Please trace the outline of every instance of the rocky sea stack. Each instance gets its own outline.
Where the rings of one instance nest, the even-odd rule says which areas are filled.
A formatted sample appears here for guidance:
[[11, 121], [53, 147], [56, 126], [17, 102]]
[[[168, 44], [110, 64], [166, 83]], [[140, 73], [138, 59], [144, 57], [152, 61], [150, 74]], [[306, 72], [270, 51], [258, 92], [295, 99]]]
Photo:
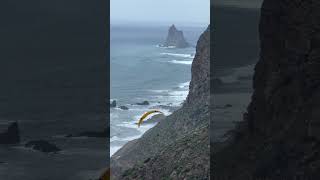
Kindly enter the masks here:
[[192, 66], [192, 77], [189, 89], [189, 93], [187, 99], [181, 108], [177, 110], [172, 114], [163, 119], [153, 128], [148, 131], [139, 139], [129, 142], [111, 157], [111, 171], [112, 179], [132, 180], [149, 179], [209, 179], [210, 160], [209, 131], [209, 90], [210, 79], [209, 75], [210, 59], [210, 28], [208, 28], [198, 40], [195, 57]]
[[110, 108], [114, 108], [118, 105], [117, 104], [116, 100], [113, 100], [110, 104]]
[[6, 131], [7, 132], [0, 133], [0, 144], [16, 144], [20, 143], [20, 136], [18, 124], [17, 122], [14, 122], [10, 124]]
[[184, 48], [189, 47], [189, 44], [185, 39], [182, 31], [176, 29], [175, 25], [172, 25], [169, 29], [168, 34], [166, 40], [166, 42], [164, 44], [165, 47], [169, 47]]
[[261, 46], [260, 59], [256, 65], [253, 84], [254, 92], [249, 106], [243, 120], [234, 131], [233, 137], [225, 142], [213, 144], [214, 179], [240, 180], [245, 179], [270, 179], [274, 180], [285, 179], [320, 179], [320, 77], [320, 20], [320, 5], [319, 1], [281, 0], [265, 0], [261, 8], [260, 31], [260, 42]]

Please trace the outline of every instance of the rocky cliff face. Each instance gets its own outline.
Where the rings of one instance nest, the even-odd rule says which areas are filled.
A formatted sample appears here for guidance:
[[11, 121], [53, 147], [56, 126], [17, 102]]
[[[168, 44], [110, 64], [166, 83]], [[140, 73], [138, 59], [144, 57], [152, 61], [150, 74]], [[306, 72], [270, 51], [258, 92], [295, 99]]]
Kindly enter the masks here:
[[164, 46], [168, 47], [173, 46], [177, 48], [185, 48], [189, 46], [189, 45], [185, 39], [182, 31], [177, 30], [175, 26], [176, 25], [172, 25], [169, 29], [167, 38], [166, 39], [166, 43], [165, 41]]
[[159, 122], [155, 127], [148, 131], [139, 139], [130, 142], [111, 157], [111, 174], [114, 179], [157, 179], [161, 178], [166, 179], [209, 179], [209, 165], [210, 157], [209, 136], [208, 132], [209, 126], [209, 69], [210, 47], [210, 32], [208, 28], [201, 36], [198, 42], [196, 55], [192, 65], [192, 78], [190, 86], [190, 91], [187, 100], [181, 109], [177, 110], [171, 115]]
[[320, 32], [320, 3], [314, 0], [308, 1], [293, 0], [289, 1], [281, 0], [265, 0], [261, 8], [260, 31], [260, 44], [261, 48], [260, 59], [255, 68], [254, 83], [254, 92], [251, 103], [248, 108], [248, 113], [244, 115], [244, 120], [235, 131], [233, 138], [223, 144], [217, 144], [213, 153], [214, 173], [215, 178], [236, 179], [262, 178], [275, 179], [292, 179], [296, 178], [309, 179], [320, 179], [320, 173], [320, 112]]

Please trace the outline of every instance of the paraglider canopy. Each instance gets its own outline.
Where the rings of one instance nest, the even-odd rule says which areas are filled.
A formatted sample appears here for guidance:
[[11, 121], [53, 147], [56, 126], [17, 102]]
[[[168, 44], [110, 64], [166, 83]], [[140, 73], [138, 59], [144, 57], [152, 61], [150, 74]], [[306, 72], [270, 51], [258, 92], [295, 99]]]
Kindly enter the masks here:
[[158, 113], [162, 114], [164, 113], [158, 110], [152, 110], [147, 112], [146, 112], [142, 115], [137, 124], [138, 124], [138, 127], [140, 127], [140, 126], [145, 119], [150, 115], [156, 113]]

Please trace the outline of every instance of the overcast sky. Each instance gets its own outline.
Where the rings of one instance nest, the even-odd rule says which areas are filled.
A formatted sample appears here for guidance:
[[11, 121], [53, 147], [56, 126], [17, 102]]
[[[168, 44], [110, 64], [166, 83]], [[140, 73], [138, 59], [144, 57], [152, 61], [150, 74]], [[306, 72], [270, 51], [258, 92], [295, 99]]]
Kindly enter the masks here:
[[110, 4], [111, 20], [111, 24], [124, 23], [135, 23], [137, 22], [146, 23], [144, 22], [164, 24], [170, 23], [187, 25], [192, 24], [201, 24], [208, 25], [210, 20], [210, 0], [111, 0]]

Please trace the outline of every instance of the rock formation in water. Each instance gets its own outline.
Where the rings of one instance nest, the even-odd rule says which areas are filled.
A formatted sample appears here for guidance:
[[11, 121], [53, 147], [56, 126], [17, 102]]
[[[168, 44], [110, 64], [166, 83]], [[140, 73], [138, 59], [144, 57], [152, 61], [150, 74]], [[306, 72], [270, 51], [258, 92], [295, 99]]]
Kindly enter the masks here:
[[124, 110], [128, 110], [130, 109], [126, 106], [119, 106], [120, 109]]
[[6, 132], [0, 133], [0, 144], [16, 144], [20, 143], [20, 136], [18, 124], [17, 122], [14, 122], [10, 124]]
[[156, 126], [145, 133], [140, 139], [134, 140], [128, 143], [112, 156], [111, 161], [111, 173], [114, 179], [126, 179], [130, 180], [139, 179], [209, 179], [209, 173], [210, 150], [209, 143], [209, 82], [210, 40], [210, 27], [201, 35], [197, 45], [195, 58], [192, 65], [192, 79], [190, 85], [190, 91], [186, 101], [181, 108], [159, 122]]
[[140, 103], [136, 103], [136, 105], [149, 105], [151, 104], [147, 101], [144, 101]]
[[32, 148], [32, 149], [46, 153], [57, 152], [62, 150], [55, 145], [44, 140], [37, 140], [35, 141], [31, 141], [26, 143], [25, 146], [25, 147]]
[[223, 178], [232, 180], [253, 179], [320, 179], [320, 78], [320, 2], [313, 0], [309, 1], [293, 0], [289, 1], [281, 0], [265, 0], [261, 8], [260, 31], [261, 50], [260, 59], [256, 66], [253, 85], [254, 91], [248, 111], [244, 116], [244, 120], [234, 131], [232, 138], [225, 142], [215, 144], [213, 150], [213, 166], [215, 179]]
[[189, 45], [187, 41], [185, 39], [182, 31], [176, 29], [175, 25], [172, 25], [169, 29], [168, 34], [166, 40], [166, 42], [164, 44], [165, 47], [169, 47], [184, 48], [189, 47]]
[[118, 105], [117, 104], [116, 100], [113, 100], [110, 104], [110, 108], [114, 108]]

